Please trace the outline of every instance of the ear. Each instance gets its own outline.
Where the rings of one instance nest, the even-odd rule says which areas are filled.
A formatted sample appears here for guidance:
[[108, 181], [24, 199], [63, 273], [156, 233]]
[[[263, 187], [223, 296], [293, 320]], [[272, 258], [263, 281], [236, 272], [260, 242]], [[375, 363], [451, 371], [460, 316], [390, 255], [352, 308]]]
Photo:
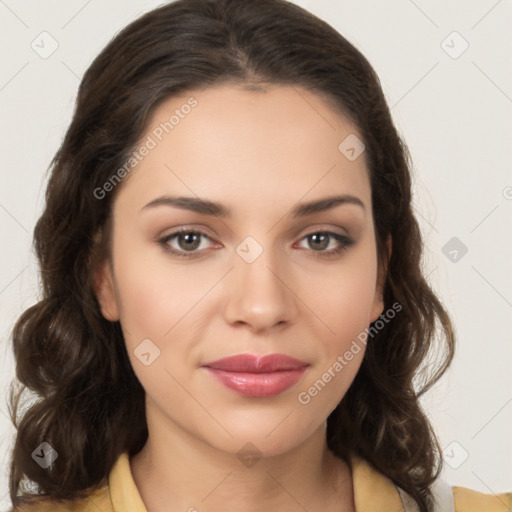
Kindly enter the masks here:
[[388, 264], [386, 263], [390, 260], [392, 251], [392, 240], [389, 234], [386, 242], [387, 250], [387, 261], [383, 262], [383, 264], [379, 266], [379, 273], [377, 281], [373, 307], [372, 308], [370, 321], [373, 322], [383, 313], [384, 309], [384, 301], [383, 296], [384, 284], [386, 279], [387, 271]]
[[101, 308], [102, 315], [108, 320], [113, 322], [119, 320], [119, 309], [114, 278], [110, 262], [107, 258], [94, 273], [93, 280], [95, 293]]

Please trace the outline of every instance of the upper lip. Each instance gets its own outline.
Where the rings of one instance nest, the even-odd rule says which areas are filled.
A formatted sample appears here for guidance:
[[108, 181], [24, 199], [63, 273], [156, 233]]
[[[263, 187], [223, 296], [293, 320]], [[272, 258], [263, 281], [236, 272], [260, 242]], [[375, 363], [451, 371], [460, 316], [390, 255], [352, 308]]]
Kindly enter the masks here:
[[226, 371], [237, 372], [260, 373], [268, 373], [277, 371], [292, 370], [299, 369], [309, 365], [307, 363], [286, 355], [276, 353], [263, 356], [259, 356], [248, 354], [243, 354], [231, 356], [203, 364], [202, 366]]

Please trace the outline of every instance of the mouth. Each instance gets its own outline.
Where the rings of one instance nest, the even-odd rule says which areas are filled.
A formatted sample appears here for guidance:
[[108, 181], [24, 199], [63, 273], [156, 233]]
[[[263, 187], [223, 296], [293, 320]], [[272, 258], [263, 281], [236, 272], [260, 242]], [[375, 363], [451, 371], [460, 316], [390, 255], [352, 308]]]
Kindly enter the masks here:
[[226, 387], [242, 395], [252, 397], [269, 397], [278, 395], [298, 382], [310, 364], [282, 354], [271, 354], [260, 357], [248, 354], [243, 354], [225, 358], [202, 365], [215, 379]]

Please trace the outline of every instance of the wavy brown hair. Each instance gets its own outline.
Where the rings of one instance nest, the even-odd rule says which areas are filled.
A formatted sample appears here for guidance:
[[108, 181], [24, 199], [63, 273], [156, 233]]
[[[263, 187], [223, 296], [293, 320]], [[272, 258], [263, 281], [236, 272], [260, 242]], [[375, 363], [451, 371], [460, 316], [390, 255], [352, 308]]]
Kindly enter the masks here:
[[[60, 148], [51, 162], [43, 212], [34, 229], [34, 246], [40, 268], [42, 298], [17, 319], [12, 334], [16, 371], [9, 399], [11, 418], [17, 430], [10, 466], [10, 494], [14, 507], [45, 498], [59, 500], [83, 498], [107, 482], [108, 473], [123, 450], [131, 456], [141, 450], [148, 436], [144, 405], [144, 391], [130, 365], [119, 322], [109, 322], [101, 314], [92, 279], [95, 268], [110, 255], [112, 201], [122, 187], [122, 183], [100, 200], [94, 194], [127, 160], [146, 129], [150, 116], [162, 101], [174, 95], [214, 84], [231, 83], [253, 88], [269, 84], [300, 86], [321, 96], [357, 126], [366, 147], [379, 266], [386, 269], [383, 293], [386, 308], [398, 301], [403, 309], [369, 341], [362, 365], [346, 395], [327, 419], [327, 444], [334, 453], [347, 461], [349, 450], [361, 456], [413, 497], [422, 512], [432, 510], [432, 495], [429, 487], [443, 468], [440, 446], [418, 399], [441, 377], [454, 357], [454, 336], [449, 317], [420, 270], [423, 241], [411, 204], [411, 163], [408, 150], [395, 128], [378, 77], [366, 58], [331, 26], [301, 8], [283, 0], [177, 0], [145, 14], [121, 31], [94, 60], [80, 83], [73, 118]], [[31, 453], [45, 440], [58, 452], [58, 461], [45, 470], [33, 461]], [[31, 390], [34, 400], [20, 411], [23, 392]], [[389, 234], [393, 241], [390, 258], [385, 244]]]

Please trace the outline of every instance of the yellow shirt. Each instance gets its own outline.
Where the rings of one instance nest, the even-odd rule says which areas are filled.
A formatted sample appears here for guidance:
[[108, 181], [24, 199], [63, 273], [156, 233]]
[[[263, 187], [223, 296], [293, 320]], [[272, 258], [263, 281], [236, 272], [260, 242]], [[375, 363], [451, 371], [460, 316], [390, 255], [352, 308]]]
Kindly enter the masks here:
[[[52, 502], [42, 502], [23, 508], [19, 508], [14, 512], [147, 512], [134, 481], [130, 468], [128, 455], [125, 451], [117, 460], [109, 475], [109, 484], [98, 490], [87, 499], [75, 501], [68, 504]], [[392, 481], [374, 468], [364, 460], [356, 456], [351, 456], [350, 461], [352, 472], [355, 504], [357, 512], [402, 512], [417, 511], [417, 507], [409, 502], [406, 495], [394, 485]], [[480, 493], [474, 490], [462, 487], [448, 487], [448, 495], [450, 503], [454, 500], [455, 512], [507, 512], [512, 511], [512, 492], [503, 493], [497, 495]], [[449, 512], [451, 505], [439, 509], [443, 512]]]

